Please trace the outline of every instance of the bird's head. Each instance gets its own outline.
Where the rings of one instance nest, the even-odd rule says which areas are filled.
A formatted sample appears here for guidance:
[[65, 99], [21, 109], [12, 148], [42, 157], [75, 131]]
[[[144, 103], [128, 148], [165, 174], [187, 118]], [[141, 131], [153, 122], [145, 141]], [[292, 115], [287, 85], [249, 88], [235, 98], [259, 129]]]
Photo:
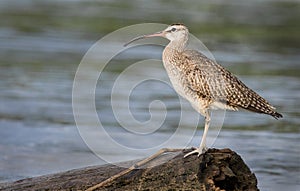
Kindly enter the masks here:
[[188, 37], [189, 32], [187, 27], [182, 24], [173, 24], [169, 26], [164, 30], [152, 34], [144, 35], [137, 37], [133, 39], [124, 45], [125, 46], [137, 40], [144, 39], [142, 38], [157, 37], [162, 37], [166, 38], [172, 42], [173, 41], [186, 41]]
[[187, 37], [189, 32], [188, 31], [187, 27], [182, 24], [173, 24], [169, 26], [163, 31], [162, 32], [163, 35], [161, 35], [171, 41], [177, 40], [181, 40]]

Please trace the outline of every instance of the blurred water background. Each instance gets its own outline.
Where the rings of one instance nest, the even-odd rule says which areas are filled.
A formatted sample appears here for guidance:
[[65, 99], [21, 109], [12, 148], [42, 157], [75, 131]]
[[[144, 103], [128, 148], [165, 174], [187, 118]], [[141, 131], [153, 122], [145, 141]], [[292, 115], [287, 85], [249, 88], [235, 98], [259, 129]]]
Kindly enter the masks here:
[[[300, 53], [300, 5], [299, 1], [288, 0], [222, 1], [218, 0], [210, 1], [145, 1], [125, 1], [37, 0], [1, 0], [0, 5], [0, 149], [0, 182], [4, 182], [98, 164], [106, 163], [92, 153], [81, 138], [76, 127], [72, 111], [72, 85], [76, 70], [84, 54], [95, 42], [108, 33], [128, 25], [151, 22], [169, 24], [176, 22], [183, 22], [195, 36], [203, 42], [213, 54], [218, 62], [240, 77], [245, 83], [272, 103], [285, 118], [276, 120], [268, 116], [242, 112], [237, 113], [227, 112], [221, 133], [213, 146], [219, 148], [228, 147], [238, 152], [257, 176], [260, 190], [300, 190], [300, 136], [299, 132], [300, 128]], [[147, 46], [142, 49], [133, 49], [129, 54], [119, 55], [106, 69], [96, 90], [96, 107], [103, 126], [108, 129], [113, 129], [115, 139], [129, 145], [140, 145], [133, 140], [124, 138], [120, 125], [113, 116], [110, 103], [110, 89], [116, 77], [124, 68], [124, 63], [132, 63], [138, 59], [153, 58], [160, 59], [162, 47]], [[180, 109], [177, 96], [171, 88], [160, 83], [150, 82], [139, 85], [133, 92], [130, 100], [132, 112], [137, 120], [143, 121], [149, 118], [149, 102], [158, 99], [165, 103], [169, 112], [163, 128], [159, 130], [155, 142], [160, 140], [160, 135], [170, 135], [177, 126]], [[162, 66], [154, 65], [152, 67], [139, 71], [139, 75], [146, 75], [152, 72], [167, 77]], [[125, 155], [107, 149], [107, 153], [121, 159], [127, 159]], [[203, 118], [200, 118], [199, 135], [202, 133]], [[191, 144], [196, 146], [200, 140], [198, 136]], [[156, 109], [153, 113], [160, 116], [163, 111]], [[189, 122], [182, 126], [189, 131]], [[104, 64], [99, 54], [99, 64]]]

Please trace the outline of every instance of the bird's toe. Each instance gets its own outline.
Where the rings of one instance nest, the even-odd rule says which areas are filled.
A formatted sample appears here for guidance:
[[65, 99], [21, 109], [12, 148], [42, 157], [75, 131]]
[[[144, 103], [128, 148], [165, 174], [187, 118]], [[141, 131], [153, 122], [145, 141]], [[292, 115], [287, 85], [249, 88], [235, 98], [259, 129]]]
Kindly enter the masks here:
[[208, 149], [208, 147], [203, 147], [205, 148], [193, 148], [194, 150], [184, 155], [184, 159], [185, 158], [191, 155], [196, 154], [198, 155], [198, 157], [202, 154], [206, 152]]

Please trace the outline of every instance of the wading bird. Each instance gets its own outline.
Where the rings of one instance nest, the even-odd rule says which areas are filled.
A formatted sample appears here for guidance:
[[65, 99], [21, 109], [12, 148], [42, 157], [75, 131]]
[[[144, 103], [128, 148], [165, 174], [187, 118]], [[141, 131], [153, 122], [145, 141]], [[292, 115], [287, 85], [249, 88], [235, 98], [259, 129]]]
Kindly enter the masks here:
[[185, 157], [195, 153], [199, 155], [207, 150], [206, 143], [206, 137], [208, 132], [210, 121], [210, 110], [215, 109], [220, 109], [237, 111], [239, 109], [244, 109], [253, 112], [267, 114], [272, 116], [277, 119], [282, 117], [281, 113], [276, 112], [275, 108], [271, 105], [263, 98], [251, 89], [249, 88], [233, 74], [221, 66], [198, 51], [186, 49], [189, 33], [188, 28], [182, 24], [172, 24], [162, 31], [152, 34], [140, 36], [128, 42], [125, 46], [137, 40], [150, 37], [164, 37], [170, 41], [163, 51], [163, 63], [172, 84], [177, 93], [189, 101], [195, 110], [205, 117], [205, 126], [201, 142], [199, 147], [185, 155]]

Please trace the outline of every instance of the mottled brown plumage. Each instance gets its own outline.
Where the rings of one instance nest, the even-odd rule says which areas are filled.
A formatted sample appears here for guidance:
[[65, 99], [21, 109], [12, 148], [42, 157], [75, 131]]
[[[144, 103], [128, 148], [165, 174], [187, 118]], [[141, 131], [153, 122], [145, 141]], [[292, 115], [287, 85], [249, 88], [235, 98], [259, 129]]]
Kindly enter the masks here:
[[239, 108], [251, 111], [270, 115], [277, 119], [283, 117], [266, 100], [249, 88], [234, 75], [223, 67], [199, 52], [194, 50], [188, 50], [186, 49], [189, 31], [183, 24], [172, 24], [163, 31], [148, 35], [138, 37], [129, 42], [128, 44], [136, 40], [149, 37], [160, 36], [169, 39], [170, 43], [165, 48], [163, 52], [163, 63], [172, 84], [177, 93], [188, 100], [191, 104], [199, 113], [205, 117], [205, 126], [203, 136], [199, 148], [187, 154], [186, 156], [196, 153], [200, 154], [207, 149], [206, 146], [206, 137], [210, 122], [210, 109], [225, 109], [237, 111]]
[[223, 103], [232, 108], [232, 110], [237, 110], [240, 108], [259, 113], [262, 113], [270, 115], [276, 118], [282, 117], [281, 114], [277, 113], [274, 107], [270, 105], [267, 101], [247, 86], [235, 76], [227, 70], [218, 64], [199, 52], [191, 50], [186, 50], [180, 54], [177, 62], [182, 65], [186, 65], [182, 71], [183, 75], [187, 77], [185, 82], [191, 92], [196, 93], [199, 97], [197, 98], [206, 100], [210, 103], [216, 101]]

